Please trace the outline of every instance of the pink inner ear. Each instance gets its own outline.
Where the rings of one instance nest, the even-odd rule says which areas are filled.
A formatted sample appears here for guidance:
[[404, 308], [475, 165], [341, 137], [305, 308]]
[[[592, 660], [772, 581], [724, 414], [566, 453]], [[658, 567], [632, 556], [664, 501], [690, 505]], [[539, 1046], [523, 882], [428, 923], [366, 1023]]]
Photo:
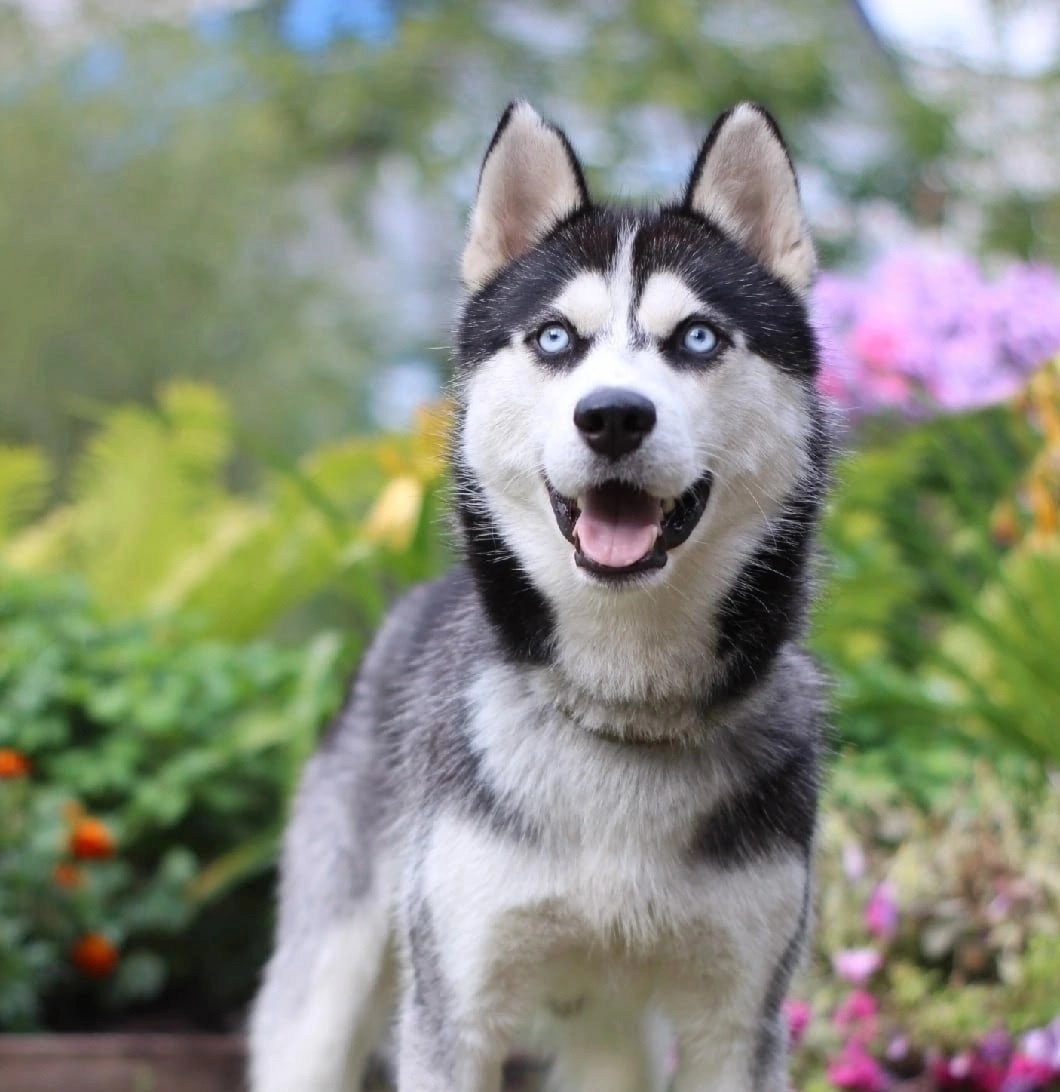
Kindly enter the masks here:
[[796, 178], [786, 150], [766, 114], [751, 105], [743, 104], [724, 117], [711, 135], [706, 155], [691, 181], [686, 200], [690, 208], [714, 220], [744, 246], [756, 260], [801, 292], [809, 286], [815, 266], [813, 247], [806, 230]]

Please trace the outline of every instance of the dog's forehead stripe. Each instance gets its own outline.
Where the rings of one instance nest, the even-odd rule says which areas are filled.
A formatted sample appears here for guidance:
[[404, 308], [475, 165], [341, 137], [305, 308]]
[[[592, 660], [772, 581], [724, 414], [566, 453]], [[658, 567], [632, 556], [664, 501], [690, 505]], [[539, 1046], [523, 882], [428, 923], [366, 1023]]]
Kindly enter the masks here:
[[599, 332], [608, 322], [612, 305], [611, 297], [604, 276], [597, 272], [582, 272], [569, 282], [554, 302], [554, 308], [570, 321], [582, 337], [588, 338]]
[[621, 232], [613, 263], [609, 271], [609, 280], [611, 301], [610, 338], [617, 345], [630, 346], [634, 339], [633, 311], [635, 291], [634, 262], [634, 245], [637, 233], [637, 224], [627, 223]]
[[703, 303], [687, 284], [676, 274], [670, 271], [650, 273], [642, 291], [637, 312], [637, 320], [640, 328], [653, 337], [663, 339], [669, 336], [681, 321], [704, 310]]

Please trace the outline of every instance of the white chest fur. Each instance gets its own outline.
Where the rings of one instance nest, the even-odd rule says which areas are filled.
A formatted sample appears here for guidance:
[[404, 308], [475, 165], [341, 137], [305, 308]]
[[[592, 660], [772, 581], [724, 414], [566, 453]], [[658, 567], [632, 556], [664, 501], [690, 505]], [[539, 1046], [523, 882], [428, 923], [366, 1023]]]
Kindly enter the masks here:
[[544, 1001], [623, 992], [642, 999], [700, 986], [709, 975], [716, 996], [738, 996], [744, 989], [758, 991], [788, 939], [803, 897], [805, 864], [790, 856], [735, 870], [694, 859], [691, 850], [696, 823], [726, 789], [726, 771], [690, 748], [625, 745], [595, 737], [555, 707], [542, 676], [495, 667], [483, 672], [473, 693], [469, 731], [486, 782], [500, 804], [518, 815], [532, 835], [516, 839], [457, 812], [443, 812], [432, 824], [419, 881], [443, 943], [438, 957], [463, 1004], [509, 1015], [514, 1030]]

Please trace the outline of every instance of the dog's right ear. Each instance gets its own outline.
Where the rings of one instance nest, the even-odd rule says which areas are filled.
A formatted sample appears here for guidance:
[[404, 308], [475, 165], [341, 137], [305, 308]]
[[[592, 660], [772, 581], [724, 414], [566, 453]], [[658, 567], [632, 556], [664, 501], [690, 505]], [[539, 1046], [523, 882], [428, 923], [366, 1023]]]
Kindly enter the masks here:
[[588, 195], [581, 167], [564, 133], [544, 121], [527, 102], [514, 102], [505, 111], [490, 144], [483, 163], [462, 264], [463, 282], [470, 292], [480, 289], [506, 264], [532, 248], [557, 223], [588, 203]]

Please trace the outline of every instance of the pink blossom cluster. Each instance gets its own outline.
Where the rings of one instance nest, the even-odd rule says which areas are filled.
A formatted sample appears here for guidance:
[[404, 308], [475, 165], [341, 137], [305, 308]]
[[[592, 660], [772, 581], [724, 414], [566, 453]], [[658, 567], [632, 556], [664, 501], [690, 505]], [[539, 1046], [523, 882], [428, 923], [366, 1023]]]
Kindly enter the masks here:
[[[826, 1076], [833, 1088], [850, 1092], [897, 1092], [915, 1087], [920, 1092], [1052, 1092], [1060, 1089], [1060, 1016], [1045, 1028], [1031, 1030], [1015, 1041], [1003, 1030], [988, 1031], [973, 1047], [953, 1055], [937, 1053], [918, 1057], [905, 1036], [888, 1032], [871, 986], [873, 978], [884, 968], [886, 945], [898, 931], [899, 910], [893, 887], [885, 881], [874, 888], [865, 906], [864, 925], [872, 940], [866, 947], [840, 950], [832, 957], [833, 972], [849, 988], [831, 1014], [831, 1023], [843, 1044], [828, 1065]], [[806, 1035], [814, 1016], [810, 1004], [793, 998], [784, 1005], [792, 1047], [797, 1047]], [[911, 1064], [916, 1073], [915, 1083], [907, 1083]]]
[[822, 389], [855, 416], [894, 412], [909, 416], [974, 409], [1006, 399], [1018, 390], [1029, 373], [1060, 350], [1060, 277], [1048, 267], [1031, 264], [1012, 264], [995, 279], [988, 279], [977, 264], [965, 256], [910, 249], [893, 252], [861, 276], [823, 274], [817, 284], [812, 304], [823, 351]]
[[935, 1058], [931, 1068], [933, 1078], [940, 1092], [1038, 1092], [1042, 1090], [1060, 1088], [1060, 1017], [1045, 1028], [1032, 1031], [1024, 1035], [1015, 1044], [1004, 1032], [998, 1031], [985, 1036], [976, 1047], [949, 1058]]

